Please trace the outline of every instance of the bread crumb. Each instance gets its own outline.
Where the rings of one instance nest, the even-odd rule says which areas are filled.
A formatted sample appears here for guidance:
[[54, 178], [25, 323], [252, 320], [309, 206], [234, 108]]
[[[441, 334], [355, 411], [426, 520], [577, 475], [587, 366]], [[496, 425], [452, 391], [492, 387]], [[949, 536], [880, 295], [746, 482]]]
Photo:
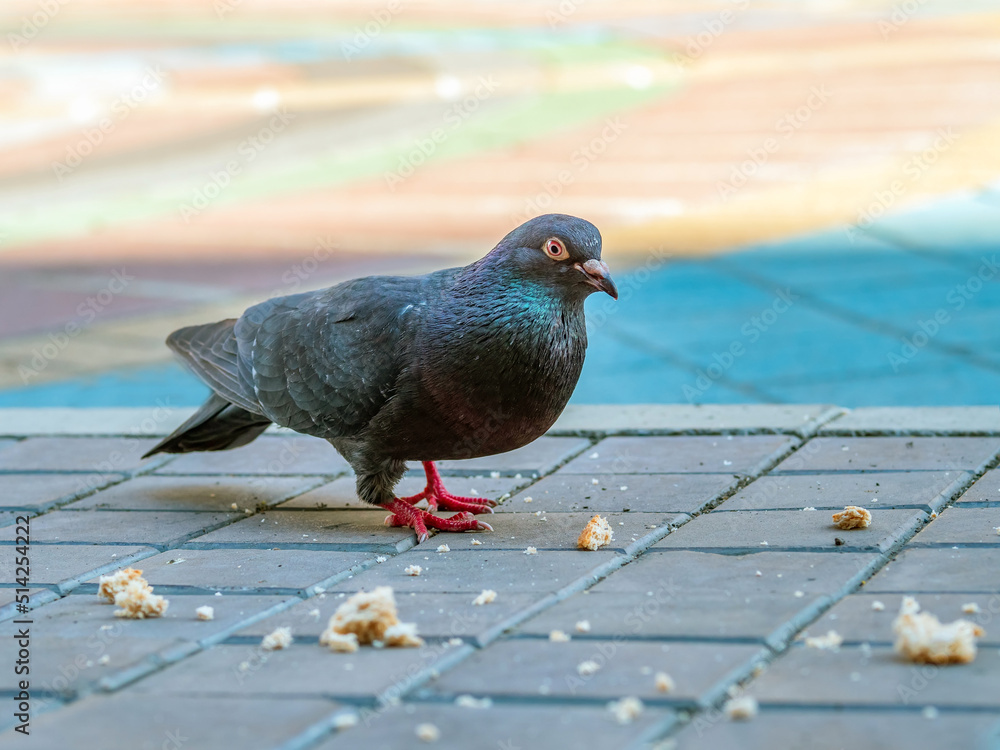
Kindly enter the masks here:
[[620, 724], [628, 724], [640, 716], [644, 709], [644, 705], [639, 698], [630, 696], [608, 703], [608, 708], [612, 713], [616, 721]]
[[613, 539], [613, 531], [610, 525], [605, 518], [599, 515], [595, 515], [588, 523], [581, 533], [577, 541], [577, 548], [594, 551], [609, 544]]
[[142, 619], [161, 616], [168, 609], [169, 601], [162, 596], [153, 594], [153, 589], [142, 577], [129, 581], [125, 588], [115, 595], [114, 604], [120, 608], [114, 612], [116, 617], [135, 619]]
[[656, 688], [659, 692], [666, 693], [673, 692], [676, 688], [675, 682], [671, 676], [664, 672], [657, 672], [654, 679]]
[[196, 616], [198, 620], [214, 620], [214, 608], [208, 605], [204, 605], [197, 608], [195, 611]]
[[555, 629], [549, 632], [549, 641], [554, 642], [568, 642], [572, 639], [568, 634], [561, 630]]
[[336, 650], [343, 644], [343, 639], [336, 639], [336, 635], [354, 634], [359, 644], [372, 644], [377, 641], [392, 646], [415, 646], [423, 643], [416, 635], [415, 626], [392, 631], [392, 643], [388, 642], [386, 636], [390, 628], [401, 624], [398, 619], [396, 605], [392, 588], [387, 586], [380, 586], [369, 592], [362, 591], [347, 598], [338, 608], [329, 621], [327, 628], [320, 637], [320, 643]]
[[962, 612], [966, 614], [978, 614], [982, 611], [977, 603], [967, 603], [962, 605]]
[[493, 590], [487, 589], [481, 592], [473, 601], [472, 604], [476, 606], [480, 606], [491, 603], [497, 598], [497, 592]]
[[474, 546], [479, 546], [483, 544], [479, 539], [473, 538], [470, 543]]
[[535, 555], [537, 554], [537, 550], [534, 546], [529, 546], [524, 550], [523, 554], [530, 555]]
[[260, 643], [261, 648], [267, 651], [280, 650], [286, 648], [291, 645], [294, 639], [292, 635], [290, 627], [279, 627], [264, 637]]
[[588, 620], [579, 620], [575, 625], [575, 630], [580, 633], [587, 633], [591, 631], [591, 626]]
[[320, 641], [321, 645], [327, 645], [332, 652], [347, 653], [351, 653], [358, 650], [358, 637], [353, 633], [342, 634], [329, 631], [325, 631], [321, 636]]
[[869, 527], [871, 522], [871, 513], [867, 510], [859, 506], [850, 505], [845, 507], [843, 511], [833, 514], [832, 519], [839, 528], [843, 530], [848, 530], [856, 528], [864, 529]]
[[599, 480], [596, 478], [592, 478], [591, 483], [593, 485], [597, 485], [599, 484]]
[[99, 577], [99, 583], [98, 596], [102, 597], [110, 603], [114, 603], [116, 594], [122, 591], [124, 591], [130, 581], [137, 580], [146, 583], [142, 576], [142, 570], [130, 568], [121, 569], [110, 575]]
[[421, 575], [423, 569], [420, 565], [412, 564], [404, 568], [404, 573], [409, 576], [417, 576]]
[[731, 720], [748, 720], [753, 718], [757, 715], [759, 707], [756, 699], [751, 696], [742, 696], [730, 700], [725, 703], [723, 709], [727, 717]]
[[809, 637], [805, 638], [805, 645], [810, 648], [815, 648], [823, 650], [838, 650], [843, 641], [843, 637], [834, 630], [829, 630], [826, 635], [813, 637]]
[[883, 602], [879, 600], [874, 600], [871, 605], [872, 610], [877, 611], [882, 611], [886, 608]]
[[435, 552], [441, 553], [445, 553], [450, 552], [450, 548], [447, 544], [443, 544], [438, 546], [438, 547]]
[[492, 700], [488, 697], [478, 699], [471, 695], [464, 694], [466, 695], [459, 695], [455, 701], [455, 705], [459, 707], [473, 709], [486, 709], [492, 707]]
[[527, 496], [523, 498], [523, 502], [525, 503], [529, 503], [533, 502], [533, 498], [529, 496]]
[[102, 666], [107, 665], [110, 661], [110, 657], [108, 654], [104, 654], [97, 660], [97, 664]]
[[453, 637], [449, 639], [448, 644], [452, 646], [458, 646], [463, 645], [463, 640], [457, 637]]
[[944, 625], [932, 614], [920, 611], [919, 603], [912, 597], [904, 597], [899, 614], [892, 625], [896, 638], [894, 646], [896, 652], [916, 663], [936, 664], [971, 663], [976, 657], [976, 645], [975, 638], [984, 635], [985, 631], [980, 627], [966, 620], [960, 619]]
[[811, 506], [807, 506], [800, 509], [803, 511], [816, 511], [816, 508]]
[[424, 641], [417, 634], [417, 627], [415, 623], [398, 623], [387, 628], [384, 634], [383, 641], [386, 646], [399, 648], [410, 647], [419, 647], [424, 645]]
[[336, 715], [331, 722], [333, 728], [339, 730], [351, 728], [357, 725], [359, 718], [357, 713], [349, 711]]
[[577, 672], [582, 676], [588, 676], [596, 673], [601, 668], [599, 664], [591, 660], [586, 660], [577, 665]]
[[375, 559], [376, 563], [380, 564], [385, 562], [388, 558], [385, 556], [377, 556]]
[[429, 723], [425, 723], [417, 726], [415, 729], [416, 736], [421, 740], [425, 742], [436, 742], [440, 737], [440, 730], [434, 725]]
[[230, 505], [231, 510], [236, 511], [238, 510], [238, 506], [235, 502]]

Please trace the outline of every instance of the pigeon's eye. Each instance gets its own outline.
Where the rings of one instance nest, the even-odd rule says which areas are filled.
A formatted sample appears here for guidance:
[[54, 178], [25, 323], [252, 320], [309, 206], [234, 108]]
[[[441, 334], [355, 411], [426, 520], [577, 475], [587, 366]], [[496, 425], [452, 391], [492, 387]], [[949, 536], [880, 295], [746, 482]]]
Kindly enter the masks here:
[[563, 242], [557, 238], [551, 238], [545, 241], [544, 248], [546, 253], [552, 260], [563, 260], [569, 257], [569, 254]]

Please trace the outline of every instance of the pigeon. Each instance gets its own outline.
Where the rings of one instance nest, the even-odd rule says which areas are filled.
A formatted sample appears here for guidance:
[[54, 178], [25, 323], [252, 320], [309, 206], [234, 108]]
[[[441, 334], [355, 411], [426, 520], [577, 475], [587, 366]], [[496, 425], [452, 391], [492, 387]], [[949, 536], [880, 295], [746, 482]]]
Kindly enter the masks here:
[[[389, 511], [386, 525], [410, 527], [423, 542], [430, 528], [442, 531], [493, 530], [473, 516], [492, 512], [493, 500], [447, 493], [434, 462], [494, 455], [524, 446], [544, 434], [564, 409], [581, 374], [587, 343], [583, 300], [598, 290], [618, 299], [617, 289], [601, 256], [602, 242], [599, 230], [588, 221], [568, 215], [548, 214], [529, 220], [506, 235], [488, 254], [471, 264], [413, 277], [373, 276], [351, 280], [329, 288], [270, 299], [247, 309], [239, 318], [182, 328], [170, 334], [166, 343], [213, 392], [205, 403], [180, 427], [144, 455], [226, 450], [249, 444], [272, 423], [329, 441], [354, 469], [358, 498]], [[406, 471], [406, 461], [421, 462], [427, 479], [424, 492], [399, 498], [393, 490]], [[447, 518], [434, 515], [436, 509], [458, 512]], [[425, 499], [430, 510], [414, 507]]]

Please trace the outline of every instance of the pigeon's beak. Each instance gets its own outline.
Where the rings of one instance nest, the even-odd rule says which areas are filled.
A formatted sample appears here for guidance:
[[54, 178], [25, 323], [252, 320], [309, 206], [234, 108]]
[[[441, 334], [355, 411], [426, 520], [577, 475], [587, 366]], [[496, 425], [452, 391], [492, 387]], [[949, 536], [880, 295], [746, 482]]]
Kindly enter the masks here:
[[598, 290], [605, 292], [615, 299], [618, 300], [618, 293], [616, 285], [612, 279], [607, 265], [602, 261], [595, 259], [590, 259], [582, 264], [575, 264], [575, 266], [585, 277], [585, 282], [593, 286]]

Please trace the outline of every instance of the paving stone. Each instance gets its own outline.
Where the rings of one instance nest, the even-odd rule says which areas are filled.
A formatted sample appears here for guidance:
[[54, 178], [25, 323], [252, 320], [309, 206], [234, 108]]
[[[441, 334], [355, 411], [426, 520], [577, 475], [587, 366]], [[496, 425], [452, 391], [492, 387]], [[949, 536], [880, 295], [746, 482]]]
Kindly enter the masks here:
[[1000, 593], [1000, 577], [995, 572], [1000, 569], [1000, 548], [924, 549], [907, 547], [892, 561], [866, 584], [866, 592], [899, 592], [904, 593], [937, 592], [946, 593], [955, 591]]
[[107, 747], [111, 737], [126, 738], [129, 747], [153, 750], [164, 748], [182, 748], [186, 750], [216, 750], [221, 747], [238, 747], [242, 750], [270, 750], [297, 735], [333, 712], [338, 707], [325, 700], [303, 698], [292, 700], [250, 697], [164, 695], [152, 700], [137, 700], [135, 695], [127, 692], [109, 696], [95, 695], [32, 720], [33, 747], [56, 748], [64, 747], [83, 748]]
[[323, 544], [356, 545], [372, 549], [390, 549], [395, 552], [397, 546], [414, 538], [413, 530], [406, 528], [393, 528], [385, 526], [386, 510], [374, 509], [366, 510], [271, 510], [248, 517], [198, 538], [196, 544], [236, 544], [277, 546]]
[[780, 435], [751, 436], [615, 437], [605, 439], [560, 469], [560, 474], [584, 474], [595, 477], [603, 473], [620, 474], [647, 473], [698, 473], [749, 474], [755, 472], [798, 442], [796, 438]]
[[[456, 461], [441, 461], [436, 463], [441, 472], [480, 474], [498, 470], [504, 477], [519, 474], [525, 477], [538, 476], [548, 474], [565, 461], [589, 446], [590, 441], [581, 438], [544, 436], [531, 443], [510, 452], [479, 458]], [[419, 469], [421, 464], [412, 462], [409, 465], [411, 469]]]
[[65, 502], [101, 487], [124, 478], [123, 474], [26, 474], [4, 473], [0, 475], [0, 507], [34, 509], [39, 510], [56, 503]]
[[994, 713], [943, 711], [934, 719], [925, 719], [920, 714], [921, 707], [916, 705], [912, 711], [884, 711], [859, 708], [823, 710], [777, 708], [765, 705], [761, 706], [759, 715], [751, 721], [728, 721], [717, 712], [708, 718], [699, 716], [687, 727], [675, 736], [677, 750], [772, 750], [779, 747], [800, 750], [884, 750], [888, 748], [934, 749], [943, 748], [973, 748], [987, 750], [986, 740], [1000, 718], [1000, 712]]
[[872, 646], [869, 654], [860, 647], [842, 647], [836, 652], [796, 645], [768, 668], [750, 687], [749, 692], [762, 702], [805, 705], [822, 704], [841, 706], [886, 706], [985, 707], [1000, 708], [1000, 649], [982, 648], [971, 664], [938, 666], [914, 664], [895, 654], [890, 646]]
[[266, 693], [275, 701], [283, 697], [329, 696], [373, 697], [400, 682], [411, 680], [421, 670], [430, 667], [443, 655], [454, 651], [454, 647], [388, 648], [363, 647], [351, 654], [335, 653], [313, 640], [299, 639], [288, 648], [269, 652], [262, 649], [258, 643], [239, 645], [219, 645], [187, 658], [165, 670], [141, 681], [131, 688], [133, 694], [159, 696], [196, 693], [203, 695], [236, 695], [251, 696]]
[[531, 706], [496, 704], [486, 709], [470, 709], [449, 705], [407, 703], [373, 716], [365, 712], [359, 725], [340, 732], [316, 746], [316, 750], [344, 750], [362, 747], [368, 750], [394, 750], [416, 746], [415, 727], [422, 723], [431, 723], [440, 729], [441, 737], [429, 747], [456, 750], [544, 750], [559, 747], [623, 748], [670, 715], [666, 710], [647, 707], [640, 717], [628, 725], [618, 724], [606, 707], [578, 707], [561, 704], [539, 706], [537, 696]]
[[829, 422], [819, 429], [819, 433], [854, 434], [905, 434], [909, 435], [930, 434], [975, 434], [1000, 435], [1000, 419], [995, 406], [962, 406], [926, 407], [869, 407], [853, 409], [842, 416]]
[[592, 636], [665, 637], [766, 639], [798, 613], [803, 612], [825, 598], [839, 594], [861, 575], [862, 571], [876, 559], [876, 555], [853, 553], [833, 555], [803, 552], [764, 552], [737, 556], [678, 550], [662, 552], [651, 551], [598, 583], [588, 592], [575, 594], [519, 626], [518, 632], [545, 635], [555, 628], [574, 635], [576, 622], [588, 620]]
[[978, 480], [957, 500], [957, 504], [978, 503], [983, 503], [988, 507], [1000, 507], [1000, 469], [994, 469], [987, 472]]
[[789, 431], [807, 432], [813, 430], [820, 421], [843, 411], [837, 406], [808, 404], [797, 405], [771, 404], [709, 404], [693, 405], [671, 404], [569, 404], [551, 430], [551, 434], [637, 433], [644, 434], [695, 434], [700, 432], [735, 433], [753, 430], [778, 432]]
[[997, 530], [1000, 526], [1000, 509], [986, 508], [964, 508], [959, 506], [947, 509], [928, 525], [909, 543], [914, 546], [933, 545], [988, 545], [1000, 547], [1000, 534]]
[[[328, 508], [353, 508], [370, 509], [374, 507], [356, 498], [356, 478], [352, 475], [340, 478], [294, 498], [282, 504], [282, 509], [289, 508], [323, 509]], [[503, 495], [514, 492], [518, 487], [528, 483], [528, 479], [516, 480], [511, 477], [492, 478], [481, 476], [452, 476], [444, 478], [446, 488], [454, 494], [462, 496], [472, 495], [474, 490], [479, 497], [499, 500]], [[395, 488], [398, 496], [412, 496], [422, 491], [427, 483], [421, 471], [419, 476], [405, 476]]]
[[[52, 543], [136, 543], [164, 545], [182, 540], [207, 528], [236, 519], [243, 515], [232, 512], [173, 512], [161, 511], [143, 512], [121, 511], [57, 510], [34, 519], [31, 524], [32, 542], [37, 546], [39, 542]], [[15, 527], [0, 528], [0, 540], [14, 541]]]
[[[156, 553], [155, 548], [139, 545], [46, 545], [32, 544], [30, 551], [30, 560], [31, 584], [37, 586], [50, 586], [89, 574], [96, 575], [91, 572], [108, 566], [127, 565], [136, 558], [132, 556], [146, 557]], [[12, 548], [0, 545], [0, 552], [8, 552]]]
[[234, 502], [241, 513], [246, 508], [254, 509], [260, 503], [273, 505], [315, 486], [316, 478], [282, 477], [216, 478], [177, 476], [140, 476], [90, 496], [73, 504], [72, 509], [98, 508], [114, 510], [217, 511], [229, 512]]
[[966, 472], [938, 471], [934, 472], [877, 472], [853, 474], [785, 475], [770, 475], [759, 478], [727, 500], [720, 508], [726, 510], [800, 509], [804, 507], [814, 507], [825, 510], [839, 510], [848, 504], [860, 505], [874, 511], [902, 507], [915, 507], [934, 512], [952, 498], [955, 493], [971, 476]]
[[[844, 598], [833, 607], [819, 620], [808, 628], [811, 633], [820, 634], [834, 628], [848, 643], [855, 644], [863, 642], [874, 644], [891, 645], [894, 640], [892, 624], [899, 611], [904, 594], [868, 592], [867, 587], [861, 592]], [[1000, 594], [928, 594], [917, 596], [921, 609], [936, 615], [943, 623], [963, 619], [976, 623], [985, 629], [985, 635], [976, 641], [982, 646], [1000, 646], [1000, 633], [996, 626], [1000, 613]], [[964, 613], [961, 608], [968, 603], [978, 604], [980, 613]], [[872, 609], [872, 603], [877, 601], [885, 605], [883, 610]]]
[[[589, 510], [593, 512], [621, 511], [626, 508], [634, 512], [671, 512], [694, 513], [724, 493], [731, 491], [740, 481], [738, 477], [726, 474], [606, 474], [591, 476], [558, 472], [524, 489], [496, 509], [497, 513], [543, 509], [550, 513]], [[532, 497], [533, 506], [523, 502], [524, 497]], [[593, 479], [599, 480], [595, 486]]]
[[[545, 593], [505, 593], [489, 605], [473, 605], [473, 600], [478, 593], [407, 593], [396, 591], [395, 595], [400, 619], [405, 622], [416, 622], [421, 637], [447, 639], [454, 637], [472, 640], [543, 598]], [[302, 601], [285, 611], [241, 629], [237, 635], [262, 637], [278, 627], [289, 626], [296, 637], [316, 640], [347, 595], [330, 593]], [[391, 560], [382, 565], [394, 565]]]
[[[554, 643], [544, 639], [516, 638], [495, 643], [467, 659], [428, 685], [435, 693], [451, 696], [466, 693], [495, 696], [516, 696], [585, 697], [612, 700], [629, 694], [644, 699], [665, 697], [655, 687], [654, 672], [663, 671], [674, 677], [677, 688], [669, 697], [683, 701], [695, 701], [705, 696], [718, 682], [737, 669], [754, 663], [763, 653], [759, 646], [726, 644], [641, 642], [620, 640], [576, 639], [566, 643]], [[601, 668], [592, 675], [580, 675], [576, 666], [585, 661], [595, 661]]]
[[[470, 592], [477, 594], [485, 589], [494, 589], [500, 594], [514, 593], [554, 592], [589, 573], [615, 557], [615, 553], [606, 551], [547, 551], [532, 555], [503, 550], [491, 551], [478, 547], [473, 551], [458, 550], [446, 553], [435, 553], [437, 538], [392, 559], [392, 564], [384, 563], [331, 587], [330, 591], [353, 593], [362, 589], [369, 590], [380, 585], [391, 585], [399, 596], [399, 592]], [[403, 574], [402, 569], [411, 564], [423, 566], [423, 573], [416, 577]]]
[[110, 474], [128, 472], [140, 467], [142, 454], [155, 444], [157, 440], [134, 437], [118, 438], [82, 437], [78, 438], [51, 437], [35, 437], [21, 441], [16, 445], [0, 452], [0, 470], [15, 471], [41, 470], [82, 471]]
[[[747, 510], [725, 511], [721, 509], [697, 517], [655, 544], [653, 548], [692, 548], [775, 549], [888, 550], [904, 535], [923, 523], [926, 513], [918, 510], [880, 510], [874, 513], [871, 526], [865, 529], [840, 530], [833, 522], [829, 511], [753, 511]], [[835, 539], [843, 539], [843, 545], [836, 545]]]
[[243, 447], [225, 451], [183, 454], [156, 472], [160, 474], [217, 474], [320, 475], [329, 476], [349, 471], [349, 465], [332, 446], [324, 440], [308, 436], [277, 436], [265, 435]]
[[861, 472], [899, 470], [925, 470], [980, 471], [1000, 450], [1000, 438], [954, 437], [822, 437], [812, 439], [798, 451], [776, 467], [771, 473], [790, 471], [852, 471]]
[[210, 550], [174, 549], [144, 560], [140, 567], [145, 571], [144, 576], [152, 585], [193, 587], [213, 591], [242, 591], [258, 589], [302, 590], [375, 556], [368, 553], [266, 549], [214, 549]]

